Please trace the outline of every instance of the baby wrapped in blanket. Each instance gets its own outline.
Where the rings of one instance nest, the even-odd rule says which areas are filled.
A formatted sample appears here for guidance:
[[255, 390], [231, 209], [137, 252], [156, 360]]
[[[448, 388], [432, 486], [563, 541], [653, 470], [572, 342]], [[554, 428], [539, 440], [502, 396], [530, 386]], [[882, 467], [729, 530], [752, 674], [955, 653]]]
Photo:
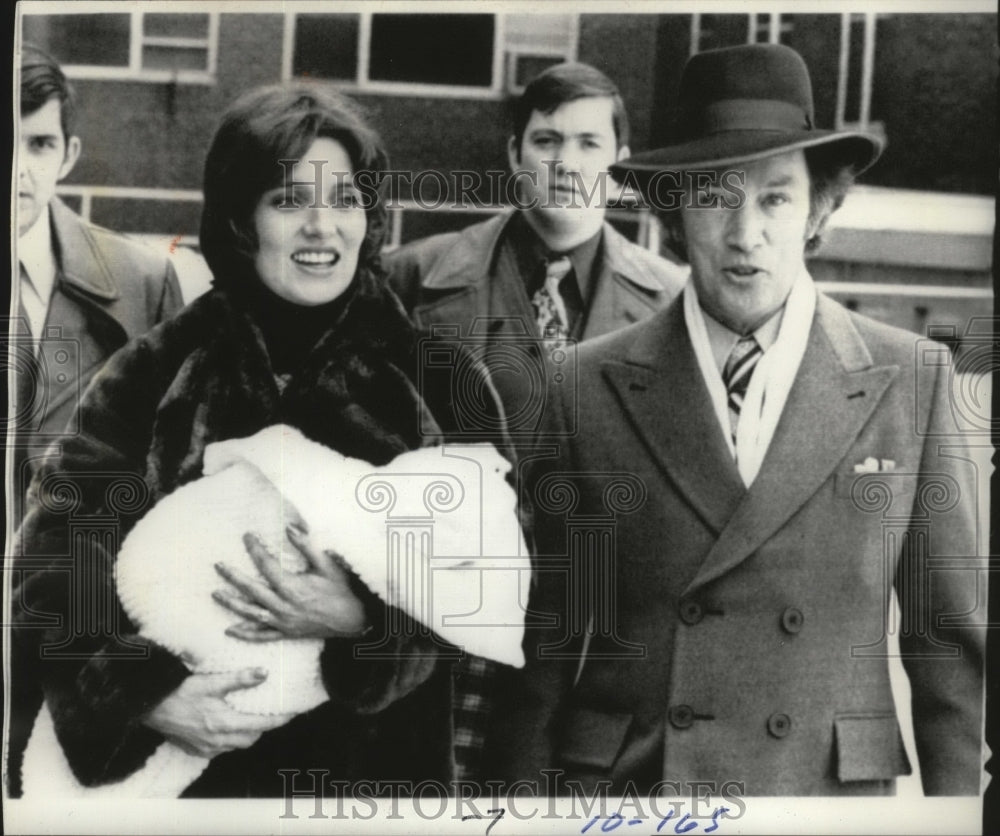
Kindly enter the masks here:
[[[212, 592], [224, 585], [213, 566], [221, 561], [253, 577], [260, 577], [242, 542], [245, 532], [256, 532], [287, 573], [307, 570], [307, 560], [286, 540], [287, 525], [305, 520], [314, 547], [337, 551], [371, 591], [469, 653], [519, 667], [524, 663], [521, 647], [530, 565], [516, 515], [514, 490], [505, 481], [511, 465], [489, 444], [453, 445], [409, 451], [382, 468], [343, 455], [305, 438], [296, 429], [278, 424], [249, 437], [208, 445], [201, 477], [164, 498], [131, 530], [119, 553], [115, 569], [118, 597], [141, 634], [180, 656], [194, 673], [212, 673], [259, 667], [269, 671], [263, 683], [225, 695], [233, 708], [250, 713], [295, 716], [327, 700], [319, 669], [323, 640], [298, 638], [265, 643], [245, 642], [224, 633], [242, 618], [211, 599]], [[32, 733], [22, 769], [25, 797], [42, 793], [86, 797], [176, 797], [203, 772], [210, 759], [187, 753], [167, 740], [139, 770], [121, 781], [91, 789], [78, 785], [59, 746], [48, 710], [43, 706]], [[405, 518], [433, 531], [433, 556], [426, 546], [408, 552], [415, 565], [400, 574], [399, 553], [389, 558], [386, 515]], [[401, 576], [425, 581], [400, 583]]]

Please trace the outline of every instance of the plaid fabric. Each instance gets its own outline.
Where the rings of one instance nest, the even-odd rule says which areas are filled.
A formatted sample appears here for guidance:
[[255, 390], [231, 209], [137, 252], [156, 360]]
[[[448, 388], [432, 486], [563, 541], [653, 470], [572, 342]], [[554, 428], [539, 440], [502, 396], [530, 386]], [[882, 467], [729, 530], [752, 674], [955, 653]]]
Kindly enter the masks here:
[[453, 667], [452, 711], [453, 719], [453, 731], [452, 746], [456, 780], [479, 781], [481, 776], [481, 765], [488, 715], [493, 705], [495, 676], [499, 664], [481, 657], [465, 654]]

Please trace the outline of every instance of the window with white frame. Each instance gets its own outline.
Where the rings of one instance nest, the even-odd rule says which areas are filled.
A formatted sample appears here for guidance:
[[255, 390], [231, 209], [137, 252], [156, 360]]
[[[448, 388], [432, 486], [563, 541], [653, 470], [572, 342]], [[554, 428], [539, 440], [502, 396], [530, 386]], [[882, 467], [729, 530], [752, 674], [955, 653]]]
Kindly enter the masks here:
[[53, 55], [70, 78], [169, 81], [188, 83], [207, 83], [214, 80], [218, 39], [218, 12], [186, 13], [139, 11], [100, 13], [39, 14], [26, 10], [22, 18], [22, 40], [38, 45]]
[[759, 14], [753, 13], [749, 15], [748, 32], [748, 43], [780, 43], [783, 36], [788, 35], [792, 30], [792, 23], [786, 19], [782, 20], [782, 14], [772, 12]]
[[453, 96], [497, 96], [505, 92], [517, 92], [528, 78], [547, 66], [576, 57], [577, 15], [561, 14], [530, 15], [470, 13], [466, 14], [326, 13], [288, 13], [286, 19], [285, 76], [330, 79], [367, 92], [404, 93]]

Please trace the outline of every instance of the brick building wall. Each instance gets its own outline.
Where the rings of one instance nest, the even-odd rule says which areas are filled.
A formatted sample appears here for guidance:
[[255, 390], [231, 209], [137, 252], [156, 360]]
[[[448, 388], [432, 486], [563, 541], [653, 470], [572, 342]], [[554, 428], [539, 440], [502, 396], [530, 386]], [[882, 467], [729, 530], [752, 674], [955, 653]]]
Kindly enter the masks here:
[[[394, 60], [418, 64], [420, 48], [441, 51], [443, 63], [460, 38], [437, 46], [397, 40], [391, 52], [378, 50], [372, 15], [341, 13], [296, 17], [295, 3], [262, 13], [228, 12], [223, 4], [204, 4], [216, 17], [214, 67], [195, 80], [94, 78], [90, 72], [69, 71], [82, 101], [78, 129], [85, 151], [63, 189], [68, 201], [96, 221], [116, 229], [196, 246], [203, 160], [221, 111], [244, 89], [302, 74], [341, 73], [338, 84], [363, 104], [386, 141], [394, 168], [411, 171], [505, 170], [509, 111], [507, 63], [527, 48], [530, 70], [567, 56], [598, 66], [618, 83], [629, 111], [633, 152], [668, 142], [680, 70], [692, 50], [775, 38], [801, 51], [812, 71], [818, 124], [857, 121], [866, 98], [870, 125], [889, 139], [884, 157], [862, 180], [866, 186], [927, 191], [927, 212], [935, 212], [935, 192], [991, 196], [996, 182], [996, 14], [868, 14], [860, 1], [849, 18], [841, 14], [565, 14], [514, 21], [485, 13], [465, 16], [492, 27], [496, 62], [491, 72], [487, 58], [475, 71], [493, 85], [442, 91], [428, 86], [388, 83], [363, 77], [362, 65], [392, 70]], [[984, 216], [985, 197], [972, 205], [967, 228], [932, 229], [920, 237], [932, 247], [905, 246], [911, 253], [956, 252], [954, 265], [935, 258], [901, 258], [898, 248], [908, 234], [865, 222], [831, 237], [831, 246], [816, 263], [818, 278], [856, 285], [879, 282], [905, 290], [908, 284], [956, 286], [966, 294], [960, 304], [944, 299], [849, 298], [857, 308], [912, 328], [946, 310], [953, 321], [989, 307], [991, 223]], [[392, 244], [477, 221], [483, 214], [469, 211], [419, 211], [413, 207], [394, 213]], [[47, 17], [25, 16], [24, 31], [65, 62]], [[621, 210], [612, 219], [627, 234], [642, 239], [653, 222]], [[562, 18], [570, 23], [557, 46], [532, 37]], [[866, 94], [863, 83], [865, 37], [872, 39], [871, 84]], [[305, 36], [319, 19], [327, 27]], [[421, 37], [432, 37], [441, 17]], [[153, 9], [138, 2], [121, 8]], [[447, 24], [461, 29], [461, 15]], [[73, 5], [85, 14], [88, 2]], [[484, 187], [479, 199], [493, 198]]]

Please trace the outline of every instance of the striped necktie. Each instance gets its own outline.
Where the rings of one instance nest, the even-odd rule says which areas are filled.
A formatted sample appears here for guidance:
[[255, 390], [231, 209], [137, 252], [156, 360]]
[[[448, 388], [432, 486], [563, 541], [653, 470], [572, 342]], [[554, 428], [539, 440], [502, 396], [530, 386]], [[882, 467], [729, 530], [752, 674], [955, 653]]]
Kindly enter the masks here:
[[739, 340], [730, 353], [723, 371], [723, 379], [727, 392], [727, 401], [733, 440], [735, 441], [739, 417], [750, 380], [754, 370], [763, 352], [755, 337], [750, 336]]
[[559, 285], [572, 269], [572, 263], [568, 257], [564, 256], [546, 263], [544, 284], [533, 296], [532, 303], [536, 316], [538, 332], [546, 347], [554, 347], [566, 340], [569, 334], [568, 319], [564, 301], [559, 290]]

